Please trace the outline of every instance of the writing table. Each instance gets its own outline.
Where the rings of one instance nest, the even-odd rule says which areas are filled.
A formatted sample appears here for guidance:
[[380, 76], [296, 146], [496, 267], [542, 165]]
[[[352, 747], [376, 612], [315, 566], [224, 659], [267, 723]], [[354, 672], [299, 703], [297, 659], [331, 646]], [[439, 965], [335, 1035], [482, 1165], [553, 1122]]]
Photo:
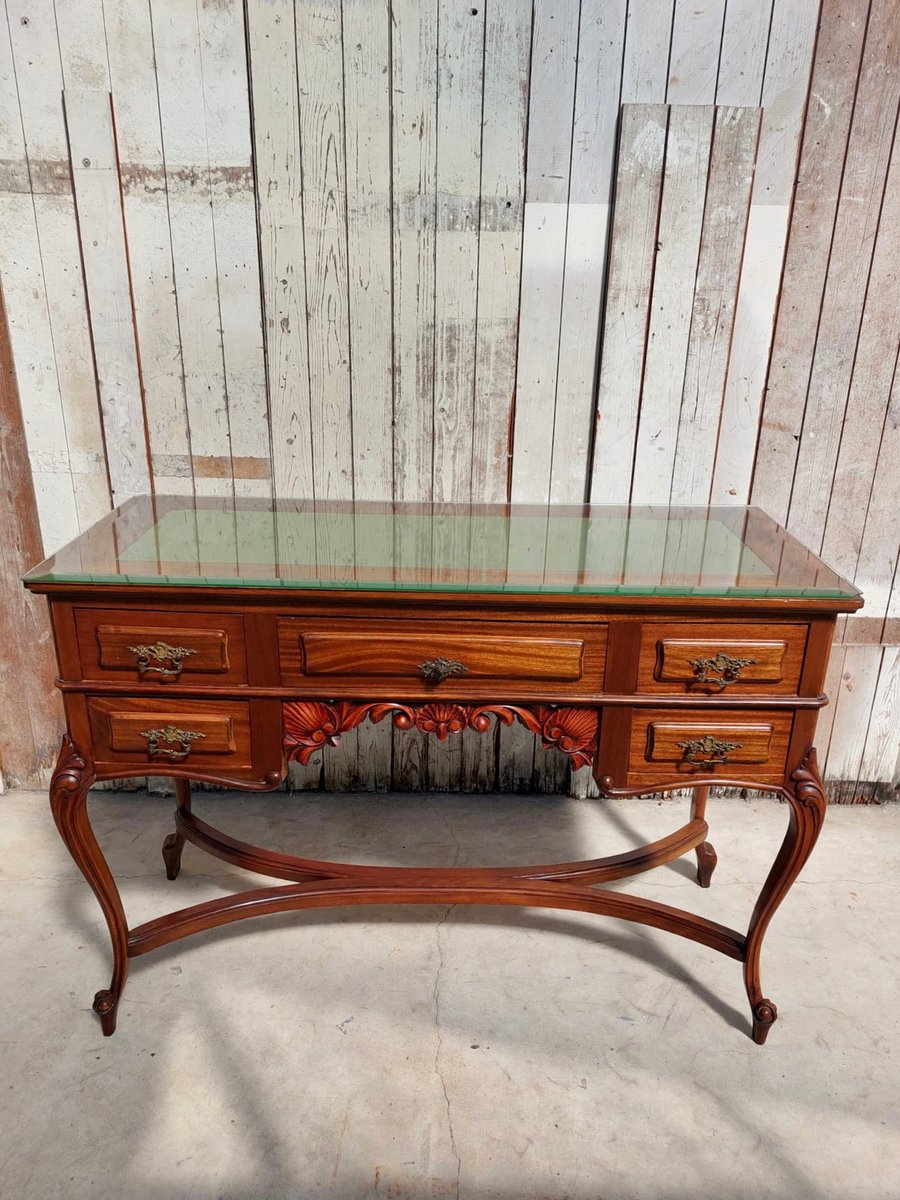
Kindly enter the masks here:
[[[583, 910], [666, 929], [742, 962], [755, 1042], [763, 1044], [777, 1011], [760, 986], [760, 949], [770, 920], [810, 854], [822, 824], [825, 802], [814, 749], [814, 734], [836, 614], [861, 607], [860, 593], [756, 509], [394, 505], [143, 497], [130, 501], [27, 575], [26, 586], [49, 597], [67, 726], [49, 797], [60, 834], [103, 908], [113, 946], [113, 980], [93, 1001], [105, 1034], [112, 1034], [130, 960], [195, 932], [257, 915], [311, 907], [381, 903], [500, 904]], [[192, 813], [190, 780], [260, 791], [280, 785], [290, 758], [304, 762], [368, 718], [444, 739], [518, 722], [577, 766], [591, 766], [601, 795], [613, 796], [690, 787], [694, 798], [689, 822], [657, 842], [606, 858], [521, 867], [425, 868], [334, 863], [293, 856], [239, 842]], [[163, 773], [175, 778], [175, 828], [162, 845], [167, 875], [175, 880], [186, 840], [233, 864], [287, 882], [193, 905], [131, 928], [88, 817], [86, 798], [94, 781]], [[705, 813], [710, 784], [763, 789], [783, 795], [789, 806], [788, 830], [744, 932], [669, 906], [599, 886], [696, 852], [699, 884], [708, 888], [716, 861]]]

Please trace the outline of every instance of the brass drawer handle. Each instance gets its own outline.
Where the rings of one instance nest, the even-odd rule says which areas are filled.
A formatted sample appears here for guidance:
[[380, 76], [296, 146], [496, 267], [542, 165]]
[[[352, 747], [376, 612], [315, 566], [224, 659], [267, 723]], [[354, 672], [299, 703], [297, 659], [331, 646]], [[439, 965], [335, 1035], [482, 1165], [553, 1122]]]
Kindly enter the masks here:
[[[148, 740], [148, 754], [164, 756], [174, 760], [186, 758], [192, 749], [192, 743], [205, 738], [207, 734], [180, 729], [170, 724], [162, 728], [152, 729], [141, 732], [140, 736]], [[174, 749], [159, 745], [162, 741], [178, 747]]]
[[453, 675], [463, 675], [467, 669], [465, 665], [456, 660], [449, 660], [443, 657], [439, 657], [433, 660], [426, 660], [418, 665], [419, 672], [427, 681], [438, 683]]
[[[710, 735], [706, 735], [702, 738], [675, 743], [678, 747], [684, 749], [684, 761], [707, 768], [717, 764], [724, 764], [728, 762], [728, 751], [742, 748], [742, 744], [718, 739]], [[700, 754], [704, 757], [695, 757]]]
[[[149, 645], [142, 644], [128, 647], [129, 651], [137, 656], [137, 667], [139, 675], [157, 673], [166, 678], [174, 678], [182, 673], [184, 659], [198, 652], [195, 650], [178, 646], [172, 646], [162, 640]], [[151, 665], [151, 660], [156, 663], [170, 665]]]
[[720, 690], [724, 690], [728, 685], [739, 680], [742, 669], [749, 665], [756, 665], [756, 659], [734, 657], [720, 651], [715, 657], [691, 659], [688, 664], [694, 669], [695, 677], [693, 682], [717, 685]]

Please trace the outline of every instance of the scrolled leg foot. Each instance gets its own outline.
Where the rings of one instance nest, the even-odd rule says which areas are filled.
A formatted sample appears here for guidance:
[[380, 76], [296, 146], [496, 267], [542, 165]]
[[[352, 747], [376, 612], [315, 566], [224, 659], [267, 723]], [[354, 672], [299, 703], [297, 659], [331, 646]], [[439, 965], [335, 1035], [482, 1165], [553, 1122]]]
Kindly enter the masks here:
[[165, 863], [167, 879], [174, 882], [180, 871], [182, 851], [185, 844], [185, 838], [179, 833], [175, 833], [165, 836], [162, 847], [162, 855]]
[[768, 1032], [777, 1019], [777, 1009], [774, 1003], [767, 999], [763, 999], [754, 1006], [752, 1013], [752, 1037], [754, 1042], [759, 1045], [765, 1044]]
[[116, 1028], [117, 1010], [120, 996], [108, 990], [102, 990], [96, 993], [93, 1003], [93, 1010], [100, 1019], [103, 1036], [108, 1037], [114, 1033]]
[[702, 888], [708, 888], [715, 868], [717, 864], [717, 854], [710, 842], [705, 842], [696, 847], [696, 854], [698, 866], [697, 873], [697, 881]]
[[760, 971], [760, 958], [763, 939], [771, 919], [807, 860], [819, 835], [824, 818], [826, 806], [824, 790], [818, 769], [815, 750], [810, 748], [801, 762], [791, 773], [782, 792], [790, 807], [788, 827], [781, 847], [754, 908], [747, 936], [744, 967], [744, 979], [753, 1017], [753, 1041], [760, 1045], [764, 1043], [769, 1030], [777, 1017], [776, 1006], [762, 995]]
[[125, 984], [129, 963], [127, 947], [128, 928], [117, 887], [91, 828], [87, 811], [87, 796], [94, 777], [86, 758], [79, 753], [70, 737], [65, 735], [50, 787], [51, 811], [60, 834], [74, 861], [90, 886], [103, 911], [109, 931], [113, 956], [113, 972], [109, 989], [96, 994], [93, 1007], [100, 1017], [104, 1035], [109, 1037], [115, 1030], [117, 1004]]

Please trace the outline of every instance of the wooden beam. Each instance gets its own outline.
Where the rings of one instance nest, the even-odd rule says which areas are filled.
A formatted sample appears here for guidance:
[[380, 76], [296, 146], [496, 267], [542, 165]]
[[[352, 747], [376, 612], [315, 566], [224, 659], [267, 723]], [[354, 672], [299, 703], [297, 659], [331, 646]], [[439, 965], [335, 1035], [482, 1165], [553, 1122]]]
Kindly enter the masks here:
[[44, 557], [2, 290], [0, 287], [0, 696], [0, 760], [3, 766], [3, 783], [10, 785], [32, 781], [42, 769], [51, 767], [62, 729], [62, 705], [53, 685], [56, 672], [52, 638], [46, 606], [42, 599], [24, 592], [19, 576]]

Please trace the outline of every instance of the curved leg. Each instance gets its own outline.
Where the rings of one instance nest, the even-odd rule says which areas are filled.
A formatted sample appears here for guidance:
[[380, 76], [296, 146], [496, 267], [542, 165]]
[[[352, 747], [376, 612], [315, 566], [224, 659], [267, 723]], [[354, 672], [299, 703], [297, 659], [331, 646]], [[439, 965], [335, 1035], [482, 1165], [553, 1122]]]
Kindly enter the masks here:
[[[710, 885], [711, 878], [717, 862], [717, 855], [711, 843], [704, 842], [696, 847], [696, 853], [698, 865], [697, 879], [700, 886], [707, 889]], [[694, 789], [693, 794], [691, 813], [691, 819], [704, 819], [710, 790], [709, 785], [703, 785]]]
[[99, 991], [94, 998], [93, 1008], [100, 1018], [104, 1036], [109, 1036], [115, 1031], [117, 1007], [126, 981], [128, 966], [127, 941], [127, 923], [117, 887], [91, 828], [87, 812], [87, 796], [94, 778], [85, 761], [78, 753], [70, 737], [65, 735], [50, 786], [51, 810], [59, 832], [72, 857], [90, 886], [101, 906], [110, 932], [114, 961], [112, 978], [109, 989]]
[[753, 1019], [752, 1037], [757, 1044], [763, 1044], [771, 1027], [777, 1018], [777, 1007], [763, 995], [760, 983], [760, 955], [762, 943], [769, 922], [807, 860], [818, 837], [824, 819], [825, 797], [814, 748], [810, 748], [800, 765], [792, 773], [784, 794], [791, 808], [788, 831], [753, 911], [747, 937], [745, 956], [744, 979]]
[[[178, 876], [181, 864], [181, 857], [185, 842], [185, 838], [179, 831], [165, 837], [162, 848], [162, 853], [166, 868], [166, 875], [169, 880], [175, 880]], [[191, 798], [190, 781], [179, 777], [173, 779], [176, 798], [176, 808], [180, 811], [191, 812]]]

